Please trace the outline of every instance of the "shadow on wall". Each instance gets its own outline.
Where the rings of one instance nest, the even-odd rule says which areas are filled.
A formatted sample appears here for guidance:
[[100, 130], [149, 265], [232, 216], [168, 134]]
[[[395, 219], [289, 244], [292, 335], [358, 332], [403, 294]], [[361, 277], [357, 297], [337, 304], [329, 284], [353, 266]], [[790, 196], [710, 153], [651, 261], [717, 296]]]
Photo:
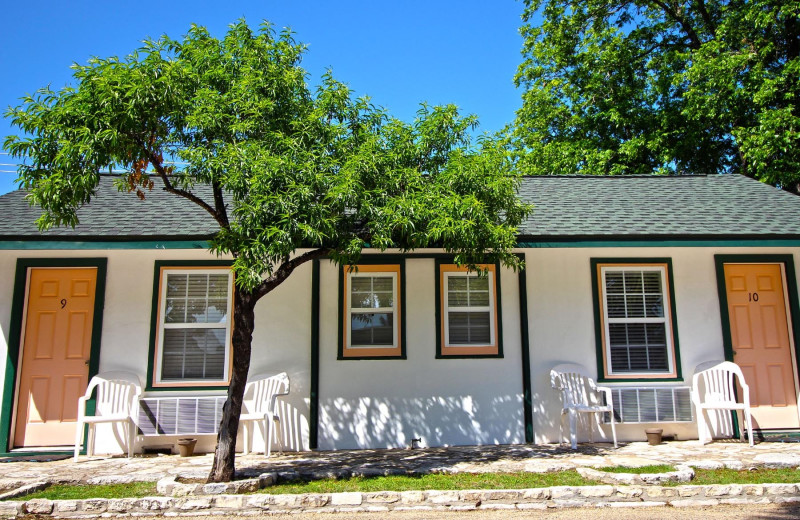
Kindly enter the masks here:
[[437, 396], [414, 398], [375, 397], [337, 398], [320, 400], [320, 416], [319, 449], [395, 448], [411, 447], [412, 439], [421, 439], [421, 446], [504, 444], [524, 442], [524, 425], [520, 394], [513, 395], [478, 397], [469, 395], [457, 396]]

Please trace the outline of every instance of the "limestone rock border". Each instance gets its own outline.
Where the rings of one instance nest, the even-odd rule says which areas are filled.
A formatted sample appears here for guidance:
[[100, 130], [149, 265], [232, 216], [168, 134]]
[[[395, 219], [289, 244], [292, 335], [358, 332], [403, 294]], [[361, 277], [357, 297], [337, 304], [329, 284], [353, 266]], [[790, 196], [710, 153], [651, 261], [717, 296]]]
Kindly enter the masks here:
[[143, 516], [156, 514], [170, 516], [223, 515], [228, 516], [264, 513], [329, 512], [377, 512], [395, 510], [519, 510], [582, 507], [689, 507], [724, 504], [773, 503], [800, 502], [800, 486], [796, 484], [732, 484], [728, 485], [677, 486], [673, 487], [649, 486], [564, 486], [545, 488], [505, 490], [417, 491], [281, 495], [259, 494], [248, 495], [228, 494], [199, 496], [72, 500], [48, 500], [8, 501], [0, 502], [0, 517], [7, 518], [33, 514], [53, 518], [84, 518], [102, 516]]
[[214, 495], [247, 494], [275, 484], [278, 478], [277, 473], [264, 473], [254, 478], [218, 483], [186, 483], [180, 482], [180, 476], [167, 476], [157, 481], [156, 486], [157, 492], [164, 496], [179, 497]]
[[676, 471], [659, 473], [623, 473], [607, 472], [589, 468], [577, 468], [577, 472], [585, 478], [602, 482], [608, 484], [639, 485], [654, 485], [675, 482], [681, 482], [686, 483], [694, 479], [695, 473], [692, 467], [685, 465], [675, 465]]

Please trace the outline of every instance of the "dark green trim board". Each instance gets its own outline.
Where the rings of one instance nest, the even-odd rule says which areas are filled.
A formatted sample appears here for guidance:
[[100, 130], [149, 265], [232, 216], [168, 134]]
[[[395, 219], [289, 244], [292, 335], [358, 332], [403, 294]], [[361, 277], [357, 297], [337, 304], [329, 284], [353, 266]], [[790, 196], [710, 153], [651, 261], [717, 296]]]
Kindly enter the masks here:
[[158, 314], [160, 275], [161, 267], [183, 268], [188, 267], [208, 267], [231, 266], [232, 260], [156, 260], [154, 266], [150, 335], [149, 343], [147, 372], [145, 376], [145, 391], [151, 392], [180, 390], [185, 391], [219, 390], [227, 388], [227, 385], [189, 386], [172, 387], [168, 386], [153, 387], [154, 375], [154, 367], [158, 321]]
[[176, 240], [172, 239], [154, 240], [78, 240], [74, 241], [68, 240], [6, 240], [0, 239], [0, 250], [105, 250], [128, 249], [209, 249], [208, 239], [203, 238], [194, 240]]
[[313, 450], [318, 449], [319, 407], [319, 385], [320, 363], [320, 347], [319, 343], [320, 335], [320, 260], [315, 258], [312, 262], [311, 312], [311, 349], [309, 423], [309, 448]]
[[[792, 337], [794, 344], [796, 366], [800, 366], [800, 301], [798, 294], [797, 281], [793, 255], [789, 254], [719, 254], [714, 256], [720, 311], [723, 342], [723, 348], [725, 359], [729, 361], [734, 361], [732, 341], [730, 316], [728, 310], [727, 290], [725, 282], [724, 267], [725, 263], [754, 264], [777, 263], [783, 265], [784, 269], [786, 290], [789, 302], [788, 317], [791, 323]], [[738, 439], [739, 431], [736, 414], [733, 412], [734, 422], [734, 432]]]
[[378, 264], [393, 265], [398, 265], [400, 273], [400, 337], [400, 355], [392, 356], [344, 356], [344, 286], [345, 266], [337, 266], [338, 272], [338, 290], [337, 294], [338, 304], [338, 341], [337, 360], [388, 360], [407, 359], [406, 348], [406, 304], [406, 285], [405, 256], [399, 255], [362, 255], [357, 265], [374, 265]]
[[494, 264], [495, 270], [495, 287], [496, 295], [497, 333], [498, 352], [494, 354], [466, 355], [446, 355], [442, 353], [442, 324], [441, 291], [440, 266], [445, 265], [454, 265], [453, 257], [443, 257], [437, 256], [435, 259], [434, 279], [435, 285], [435, 307], [436, 359], [469, 359], [492, 358], [503, 358], [502, 309], [501, 276], [501, 268], [499, 262]]
[[561, 237], [553, 236], [542, 237], [540, 242], [527, 237], [518, 237], [517, 248], [608, 248], [631, 247], [800, 247], [800, 242], [797, 238], [763, 237], [718, 237], [710, 236], [694, 237], [687, 235], [675, 237], [642, 236], [636, 237], [615, 237], [611, 236], [605, 237], [582, 236], [572, 237], [563, 236]]
[[[9, 442], [11, 435], [12, 411], [14, 407], [16, 380], [21, 349], [22, 325], [26, 296], [29, 269], [43, 267], [59, 267], [63, 268], [82, 267], [93, 267], [97, 269], [95, 296], [88, 379], [91, 379], [98, 371], [104, 308], [107, 262], [107, 258], [28, 258], [17, 260], [15, 276], [4, 381], [2, 407], [0, 414], [0, 432], [5, 432], [5, 436], [0, 439], [0, 452], [10, 452]], [[94, 414], [94, 401], [92, 398], [87, 404], [87, 414]]]
[[[525, 439], [526, 444], [534, 442], [532, 399], [531, 367], [529, 337], [527, 301], [527, 277], [525, 269], [521, 269], [518, 273], [519, 301], [519, 308], [521, 348], [522, 377], [523, 387], [523, 408]], [[524, 260], [524, 255], [517, 255], [522, 259]]]
[[[671, 258], [638, 257], [626, 258], [590, 258], [592, 289], [592, 299], [595, 328], [597, 372], [598, 376], [598, 382], [613, 383], [640, 382], [683, 382], [679, 341], [674, 284], [674, 277]], [[667, 264], [668, 293], [670, 301], [671, 325], [674, 350], [674, 362], [677, 376], [646, 378], [633, 376], [629, 378], [606, 378], [605, 369], [603, 362], [603, 355], [604, 347], [602, 339], [603, 323], [601, 319], [598, 268], [598, 264]]]

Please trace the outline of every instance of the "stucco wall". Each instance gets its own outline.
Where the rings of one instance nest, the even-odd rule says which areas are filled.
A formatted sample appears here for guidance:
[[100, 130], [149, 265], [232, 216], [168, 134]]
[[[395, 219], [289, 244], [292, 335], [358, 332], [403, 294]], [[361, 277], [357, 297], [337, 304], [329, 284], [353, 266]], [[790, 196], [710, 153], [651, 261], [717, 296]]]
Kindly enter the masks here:
[[[405, 263], [407, 360], [337, 360], [339, 306], [338, 269], [325, 259], [320, 264], [320, 331], [319, 449], [407, 447], [413, 438], [421, 438], [423, 446], [524, 442], [518, 274], [503, 268], [501, 272], [503, 359], [436, 359], [434, 298], [436, 279], [434, 258], [410, 257]], [[535, 443], [552, 442], [559, 440], [560, 398], [550, 387], [549, 369], [561, 362], [581, 363], [596, 373], [596, 352], [590, 266], [591, 258], [670, 257], [672, 262], [683, 383], [662, 383], [688, 386], [696, 364], [723, 356], [721, 327], [714, 254], [793, 254], [798, 272], [798, 248], [722, 248], [704, 247], [580, 248], [564, 247], [526, 249], [528, 315]], [[108, 272], [99, 370], [126, 370], [135, 372], [145, 381], [150, 332], [154, 260], [201, 260], [214, 258], [205, 250], [116, 250], [66, 251], [0, 251], [0, 355], [6, 360], [16, 258], [107, 257]], [[284, 409], [288, 417], [285, 434], [291, 449], [308, 449], [310, 377], [311, 307], [311, 263], [301, 266], [290, 278], [257, 305], [251, 374], [288, 371], [292, 387]], [[695, 423], [665, 423], [664, 431], [681, 439], [697, 438]], [[643, 440], [645, 424], [619, 425], [618, 436], [621, 440]], [[98, 437], [98, 451], [119, 452], [122, 446], [107, 429]], [[146, 444], [172, 444], [175, 438], [146, 438]], [[214, 438], [201, 438], [200, 451], [211, 450]], [[256, 448], [264, 442], [257, 436]]]
[[[695, 366], [705, 361], [724, 358], [721, 320], [714, 258], [714, 254], [794, 254], [796, 270], [798, 259], [797, 248], [735, 248], [679, 247], [669, 248], [644, 247], [640, 248], [554, 248], [530, 249], [526, 251], [533, 402], [535, 443], [555, 442], [559, 439], [560, 397], [550, 386], [549, 371], [556, 364], [567, 362], [584, 364], [593, 375], [597, 373], [590, 258], [631, 258], [666, 257], [672, 260], [681, 363], [684, 383], [663, 383], [664, 386], [690, 386]], [[696, 423], [663, 423], [664, 435], [676, 435], [678, 439], [697, 438]], [[644, 430], [654, 424], [625, 424], [617, 426], [617, 437], [622, 440], [645, 440]], [[730, 425], [725, 421], [715, 429], [718, 435], [730, 434]], [[605, 437], [610, 439], [610, 430], [604, 426]], [[564, 419], [564, 433], [568, 432], [568, 424]], [[617, 384], [604, 384], [612, 387]]]
[[[104, 257], [108, 260], [99, 371], [125, 370], [135, 373], [146, 383], [150, 336], [154, 264], [156, 260], [210, 260], [216, 258], [205, 250], [114, 250], [53, 251], [0, 251], [0, 326], [2, 330], [2, 355], [6, 357], [16, 258], [53, 258]], [[306, 449], [308, 440], [308, 407], [310, 350], [310, 264], [297, 269], [294, 275], [258, 303], [256, 309], [256, 327], [253, 339], [253, 351], [250, 374], [288, 372], [291, 382], [291, 393], [284, 401], [284, 414], [288, 419], [283, 426], [286, 445], [291, 449]], [[98, 428], [97, 453], [120, 451], [119, 435], [111, 435], [109, 424]], [[145, 437], [137, 445], [174, 445], [175, 437]], [[214, 436], [200, 436], [197, 449], [201, 451], [213, 451]], [[187, 394], [186, 391], [160, 391], [149, 394], [156, 396]], [[257, 432], [254, 444], [255, 449], [263, 445], [263, 438]], [[224, 393], [224, 391], [202, 391], [203, 395]]]
[[436, 279], [434, 258], [411, 258], [406, 260], [406, 308], [407, 360], [337, 360], [338, 336], [338, 270], [331, 262], [323, 261], [321, 267], [320, 420], [319, 449], [342, 449], [376, 447], [400, 448], [410, 446], [412, 438], [421, 438], [423, 446], [514, 443], [525, 442], [521, 403], [522, 383], [518, 282], [516, 273], [503, 269], [499, 278], [501, 285], [504, 358], [500, 359], [436, 359], [436, 343], [434, 301]]

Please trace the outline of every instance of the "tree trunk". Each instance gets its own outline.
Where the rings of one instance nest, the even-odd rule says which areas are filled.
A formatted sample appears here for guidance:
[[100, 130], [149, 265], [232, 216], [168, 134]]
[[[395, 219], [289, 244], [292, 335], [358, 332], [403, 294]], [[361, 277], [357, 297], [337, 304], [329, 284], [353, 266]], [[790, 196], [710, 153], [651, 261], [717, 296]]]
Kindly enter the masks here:
[[211, 471], [208, 477], [208, 482], [228, 482], [233, 479], [235, 471], [235, 449], [244, 392], [250, 365], [252, 337], [254, 326], [254, 308], [257, 300], [252, 293], [242, 291], [238, 288], [234, 288], [233, 332], [232, 337], [233, 354], [232, 367], [232, 376], [219, 428], [215, 453]]

